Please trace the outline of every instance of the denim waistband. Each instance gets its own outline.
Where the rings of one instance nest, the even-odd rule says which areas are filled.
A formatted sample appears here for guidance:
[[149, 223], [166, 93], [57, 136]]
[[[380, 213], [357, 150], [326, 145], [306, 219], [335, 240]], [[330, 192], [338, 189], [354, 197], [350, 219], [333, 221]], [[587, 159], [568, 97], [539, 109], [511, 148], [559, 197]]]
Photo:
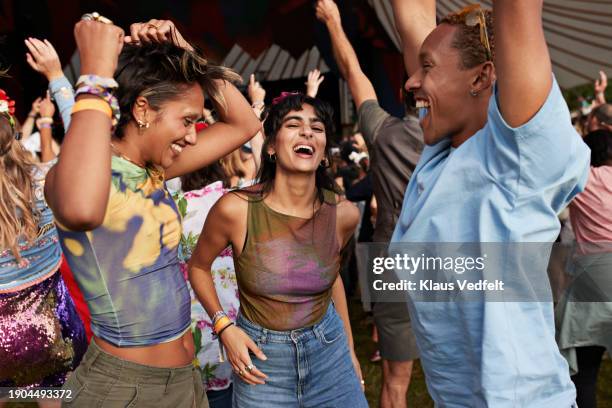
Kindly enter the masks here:
[[310, 337], [314, 336], [320, 338], [325, 330], [328, 326], [335, 323], [339, 317], [336, 312], [333, 303], [330, 304], [324, 316], [319, 322], [312, 326], [286, 331], [276, 331], [262, 327], [248, 320], [239, 312], [236, 321], [237, 326], [246, 332], [253, 339], [262, 343], [292, 343], [305, 340]]
[[82, 362], [83, 368], [89, 370], [94, 366], [103, 371], [110, 377], [114, 377], [125, 382], [143, 382], [151, 384], [167, 385], [171, 383], [178, 383], [187, 380], [192, 380], [195, 367], [191, 364], [185, 366], [173, 368], [164, 368], [148, 366], [125, 360], [110, 354], [100, 348], [92, 338], [92, 340]]

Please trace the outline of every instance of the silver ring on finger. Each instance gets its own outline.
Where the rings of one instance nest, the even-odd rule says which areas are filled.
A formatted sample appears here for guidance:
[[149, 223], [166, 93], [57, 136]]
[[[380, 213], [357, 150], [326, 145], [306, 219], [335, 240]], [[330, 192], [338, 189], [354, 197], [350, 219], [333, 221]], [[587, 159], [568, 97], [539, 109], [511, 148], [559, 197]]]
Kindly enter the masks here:
[[245, 368], [246, 371], [250, 373], [254, 368], [254, 367], [251, 363], [249, 366], [248, 364]]

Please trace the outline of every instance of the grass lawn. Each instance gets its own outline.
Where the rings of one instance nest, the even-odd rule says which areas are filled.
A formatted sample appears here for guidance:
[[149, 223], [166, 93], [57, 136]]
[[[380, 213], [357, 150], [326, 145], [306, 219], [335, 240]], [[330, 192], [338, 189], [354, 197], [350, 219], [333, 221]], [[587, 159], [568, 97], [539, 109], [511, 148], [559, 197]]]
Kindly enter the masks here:
[[[380, 363], [370, 363], [369, 358], [375, 350], [375, 346], [370, 337], [371, 333], [371, 327], [366, 321], [366, 316], [359, 301], [352, 299], [349, 304], [354, 339], [356, 350], [366, 382], [366, 396], [371, 408], [378, 407], [380, 387], [382, 376], [382, 368]], [[425, 383], [424, 375], [418, 360], [414, 367], [407, 400], [409, 407], [418, 408], [429, 408], [434, 406], [432, 401], [428, 394]], [[598, 384], [598, 408], [612, 408], [612, 360], [608, 358], [603, 361]]]

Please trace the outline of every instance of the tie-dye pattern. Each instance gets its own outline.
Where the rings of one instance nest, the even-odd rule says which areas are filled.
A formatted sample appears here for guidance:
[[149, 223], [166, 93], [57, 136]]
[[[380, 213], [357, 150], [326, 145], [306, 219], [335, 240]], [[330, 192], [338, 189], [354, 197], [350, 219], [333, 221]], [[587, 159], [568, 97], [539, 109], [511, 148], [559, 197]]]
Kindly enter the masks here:
[[247, 241], [242, 253], [235, 261], [236, 272], [240, 296], [241, 312], [248, 320], [268, 329], [283, 331], [312, 326], [322, 318], [327, 310], [331, 297], [331, 288], [338, 274], [339, 268], [339, 246], [336, 236], [336, 215], [335, 194], [330, 191], [324, 191], [325, 200], [320, 209], [309, 219], [294, 217], [274, 211], [259, 198], [250, 198], [249, 203], [247, 229]]
[[97, 229], [85, 232], [73, 232], [58, 224], [61, 244], [69, 264], [91, 312], [91, 326], [95, 335], [117, 346], [145, 346], [169, 341], [181, 336], [190, 327], [190, 295], [178, 264], [178, 246], [181, 235], [181, 220], [174, 201], [165, 188], [162, 174], [154, 170], [141, 168], [119, 157], [113, 157], [111, 191], [104, 221]]

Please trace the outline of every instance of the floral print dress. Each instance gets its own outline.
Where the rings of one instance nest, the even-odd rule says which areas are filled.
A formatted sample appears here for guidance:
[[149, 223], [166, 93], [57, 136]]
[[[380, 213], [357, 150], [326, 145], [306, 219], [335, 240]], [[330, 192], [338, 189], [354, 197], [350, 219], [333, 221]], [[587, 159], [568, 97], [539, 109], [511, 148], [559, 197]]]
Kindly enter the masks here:
[[[228, 388], [231, 384], [232, 368], [228, 362], [219, 363], [219, 344], [212, 332], [212, 324], [210, 318], [190, 287], [191, 297], [191, 312], [192, 326], [198, 366], [200, 370], [206, 389], [218, 391]], [[194, 249], [209, 211], [216, 202], [220, 198], [229, 190], [223, 188], [221, 181], [211, 184], [201, 189], [178, 194], [175, 198], [179, 207], [179, 211], [183, 217], [183, 233], [179, 255], [181, 267], [186, 280], [187, 278], [187, 264]], [[231, 248], [229, 246], [216, 258], [212, 265], [211, 271], [217, 294], [223, 308], [231, 319], [235, 320], [239, 307], [237, 284]]]

